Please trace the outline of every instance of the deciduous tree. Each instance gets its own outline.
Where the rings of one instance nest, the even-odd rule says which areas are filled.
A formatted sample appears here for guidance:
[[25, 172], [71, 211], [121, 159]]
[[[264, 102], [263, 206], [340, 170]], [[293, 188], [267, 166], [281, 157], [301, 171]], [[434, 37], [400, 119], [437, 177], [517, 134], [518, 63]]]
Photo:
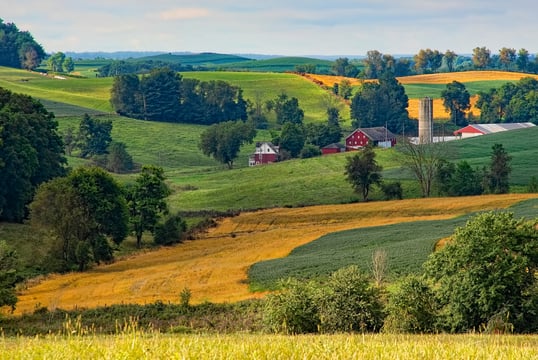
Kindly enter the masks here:
[[127, 205], [129, 212], [129, 221], [132, 231], [136, 237], [137, 247], [141, 247], [142, 236], [145, 231], [153, 231], [161, 216], [168, 212], [168, 208], [166, 198], [172, 193], [165, 182], [164, 169], [153, 166], [144, 166], [135, 180], [135, 183], [126, 190]]
[[233, 164], [237, 156], [242, 145], [246, 143], [251, 143], [257, 132], [252, 125], [241, 121], [228, 121], [212, 125], [201, 134], [199, 147], [206, 156], [211, 156], [216, 160], [227, 165], [229, 169], [233, 168]]
[[356, 153], [352, 156], [348, 156], [346, 160], [345, 172], [346, 178], [351, 184], [354, 190], [361, 195], [364, 201], [368, 200], [369, 193], [372, 186], [381, 184], [382, 176], [381, 174], [382, 168], [375, 159], [376, 154], [369, 145], [362, 150]]
[[17, 263], [18, 259], [16, 251], [10, 248], [4, 240], [0, 240], [0, 308], [8, 306], [14, 311], [17, 299], [15, 286], [17, 282]]
[[492, 148], [492, 152], [490, 166], [487, 176], [488, 192], [497, 194], [508, 193], [509, 189], [509, 177], [511, 170], [510, 162], [512, 158], [504, 148], [502, 144], [494, 144]]
[[[458, 228], [444, 248], [433, 253], [425, 264], [426, 275], [433, 281], [437, 301], [441, 308], [439, 323], [445, 331], [462, 332], [481, 329], [484, 325], [489, 330], [506, 330], [512, 327], [517, 332], [534, 332], [538, 330], [538, 322], [535, 315], [538, 308], [537, 280], [535, 275], [538, 270], [538, 232], [536, 227], [538, 219], [527, 221], [515, 218], [511, 212], [490, 212], [477, 215], [468, 221], [464, 227]], [[499, 324], [502, 328], [496, 329]]]
[[465, 85], [457, 81], [453, 81], [446, 85], [446, 89], [441, 92], [441, 96], [443, 100], [444, 107], [450, 112], [451, 118], [455, 126], [461, 126], [466, 125], [465, 112], [470, 109], [470, 95], [465, 86]]

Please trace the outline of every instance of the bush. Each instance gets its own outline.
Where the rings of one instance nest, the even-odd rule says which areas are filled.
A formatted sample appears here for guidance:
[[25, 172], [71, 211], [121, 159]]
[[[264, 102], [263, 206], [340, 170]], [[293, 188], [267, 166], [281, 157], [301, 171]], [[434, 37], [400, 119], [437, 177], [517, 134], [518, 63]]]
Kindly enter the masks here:
[[357, 266], [353, 265], [339, 270], [331, 275], [327, 284], [321, 291], [318, 302], [320, 325], [320, 329], [324, 332], [357, 331], [379, 331], [383, 322], [383, 308], [379, 289], [373, 286], [365, 274], [361, 272]]
[[384, 194], [385, 201], [386, 200], [396, 199], [401, 200], [403, 197], [403, 191], [400, 181], [395, 181], [397, 182], [386, 183], [382, 183], [381, 185], [381, 189]]
[[266, 299], [263, 320], [265, 325], [270, 331], [275, 332], [289, 334], [312, 333], [317, 331], [320, 323], [317, 308], [315, 301], [315, 288], [312, 283], [306, 283], [291, 279], [289, 279], [280, 285], [284, 288], [281, 292], [269, 294]]
[[303, 148], [300, 153], [300, 157], [304, 159], [316, 157], [321, 155], [321, 151], [319, 147], [311, 144], [306, 144]]
[[435, 325], [437, 313], [437, 308], [434, 293], [422, 278], [414, 276], [409, 276], [400, 282], [396, 290], [391, 293], [388, 298], [387, 313], [387, 317], [383, 326], [383, 330], [387, 332], [402, 333], [430, 333], [435, 331]]
[[160, 245], [170, 245], [182, 242], [182, 238], [183, 234], [186, 230], [186, 224], [184, 220], [177, 214], [167, 216], [163, 223], [160, 223], [155, 226], [154, 233], [154, 240], [155, 244]]

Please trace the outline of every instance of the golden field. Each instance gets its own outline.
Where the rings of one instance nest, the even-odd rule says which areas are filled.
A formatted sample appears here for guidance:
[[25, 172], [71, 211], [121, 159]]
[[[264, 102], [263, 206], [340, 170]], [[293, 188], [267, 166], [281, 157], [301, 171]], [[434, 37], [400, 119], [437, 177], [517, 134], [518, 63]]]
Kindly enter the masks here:
[[231, 359], [235, 360], [248, 359], [313, 359], [317, 360], [360, 359], [368, 360], [403, 359], [537, 359], [538, 335], [479, 335], [475, 334], [455, 335], [403, 335], [369, 334], [306, 335], [295, 336], [252, 334], [228, 334], [170, 335], [151, 332], [143, 332], [130, 330], [116, 335], [101, 336], [95, 335], [58, 336], [54, 335], [31, 338], [22, 337], [12, 338], [0, 338], [0, 360], [31, 359], [167, 359]]
[[246, 282], [248, 267], [259, 261], [286, 256], [294, 248], [332, 232], [355, 228], [412, 221], [445, 219], [471, 212], [490, 209], [505, 208], [521, 200], [536, 197], [532, 194], [508, 194], [470, 197], [417, 199], [284, 209], [273, 209], [243, 213], [235, 217], [223, 219], [199, 239], [173, 247], [144, 252], [121, 259], [112, 264], [99, 266], [85, 273], [73, 273], [62, 275], [52, 275], [20, 291], [16, 314], [31, 312], [40, 307], [71, 309], [77, 307], [89, 308], [121, 303], [152, 303], [158, 300], [166, 302], [179, 302], [179, 294], [185, 286], [191, 290], [193, 304], [205, 301], [218, 302], [232, 302], [265, 295], [250, 293]]
[[[532, 77], [538, 80], [538, 75], [514, 72], [498, 71], [469, 71], [465, 72], [440, 73], [432, 74], [416, 75], [396, 78], [402, 84], [447, 84], [453, 81], [463, 82], [490, 81], [494, 80], [517, 81], [525, 77]], [[306, 74], [305, 77], [320, 84], [331, 87], [336, 83], [346, 80], [350, 81], [351, 85], [356, 86], [360, 85], [364, 80], [339, 76], [310, 74]], [[434, 119], [448, 119], [450, 116], [449, 112], [445, 110], [442, 99], [438, 98], [433, 100]], [[411, 118], [418, 119], [419, 99], [409, 99], [408, 113]], [[471, 96], [471, 108], [468, 112], [472, 112], [474, 116], [480, 116], [480, 109], [475, 107], [478, 96]]]

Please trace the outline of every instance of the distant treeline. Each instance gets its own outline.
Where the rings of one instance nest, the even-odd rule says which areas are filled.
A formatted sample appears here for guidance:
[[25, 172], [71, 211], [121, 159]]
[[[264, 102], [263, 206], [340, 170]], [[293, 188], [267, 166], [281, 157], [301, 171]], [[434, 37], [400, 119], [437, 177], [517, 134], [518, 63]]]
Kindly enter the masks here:
[[146, 74], [151, 72], [152, 70], [160, 68], [167, 67], [176, 72], [197, 71], [204, 71], [209, 70], [203, 66], [181, 65], [183, 64], [154, 60], [118, 60], [102, 66], [97, 69], [97, 77], [109, 77], [130, 74]]
[[20, 31], [14, 23], [4, 23], [0, 17], [0, 66], [29, 69], [35, 69], [46, 56], [44, 49], [35, 41], [30, 33], [26, 31]]
[[169, 68], [158, 68], [140, 78], [136, 74], [121, 75], [114, 78], [111, 94], [111, 103], [115, 111], [121, 115], [139, 119], [208, 125], [230, 120], [247, 120], [247, 104], [242, 95], [242, 91], [239, 87], [233, 86], [224, 81], [213, 81], [205, 82], [194, 79], [184, 79], [179, 73]]

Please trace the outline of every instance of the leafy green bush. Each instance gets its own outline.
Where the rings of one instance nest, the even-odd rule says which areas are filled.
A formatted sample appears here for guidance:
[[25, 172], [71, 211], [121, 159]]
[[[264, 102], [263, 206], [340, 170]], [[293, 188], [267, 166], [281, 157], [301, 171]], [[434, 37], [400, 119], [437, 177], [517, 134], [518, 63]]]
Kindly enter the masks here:
[[185, 221], [177, 214], [167, 216], [163, 222], [156, 225], [154, 231], [154, 242], [158, 245], [170, 245], [182, 242], [182, 237], [187, 228]]
[[326, 332], [355, 331], [377, 331], [381, 328], [383, 321], [383, 306], [381, 302], [380, 292], [378, 288], [374, 287], [366, 275], [355, 265], [338, 270], [331, 275], [326, 285], [321, 291], [317, 300], [319, 309], [320, 327], [321, 331]]
[[289, 279], [282, 284], [283, 290], [279, 292], [267, 295], [264, 311], [263, 321], [267, 328], [273, 332], [279, 332], [289, 334], [312, 333], [317, 331], [320, 323], [315, 299], [316, 287], [311, 283], [305, 283], [293, 279]]
[[411, 275], [401, 281], [395, 291], [390, 294], [388, 298], [388, 303], [386, 308], [387, 314], [383, 327], [383, 331], [398, 333], [427, 333], [434, 332], [437, 313], [437, 307], [434, 293], [422, 277]]

